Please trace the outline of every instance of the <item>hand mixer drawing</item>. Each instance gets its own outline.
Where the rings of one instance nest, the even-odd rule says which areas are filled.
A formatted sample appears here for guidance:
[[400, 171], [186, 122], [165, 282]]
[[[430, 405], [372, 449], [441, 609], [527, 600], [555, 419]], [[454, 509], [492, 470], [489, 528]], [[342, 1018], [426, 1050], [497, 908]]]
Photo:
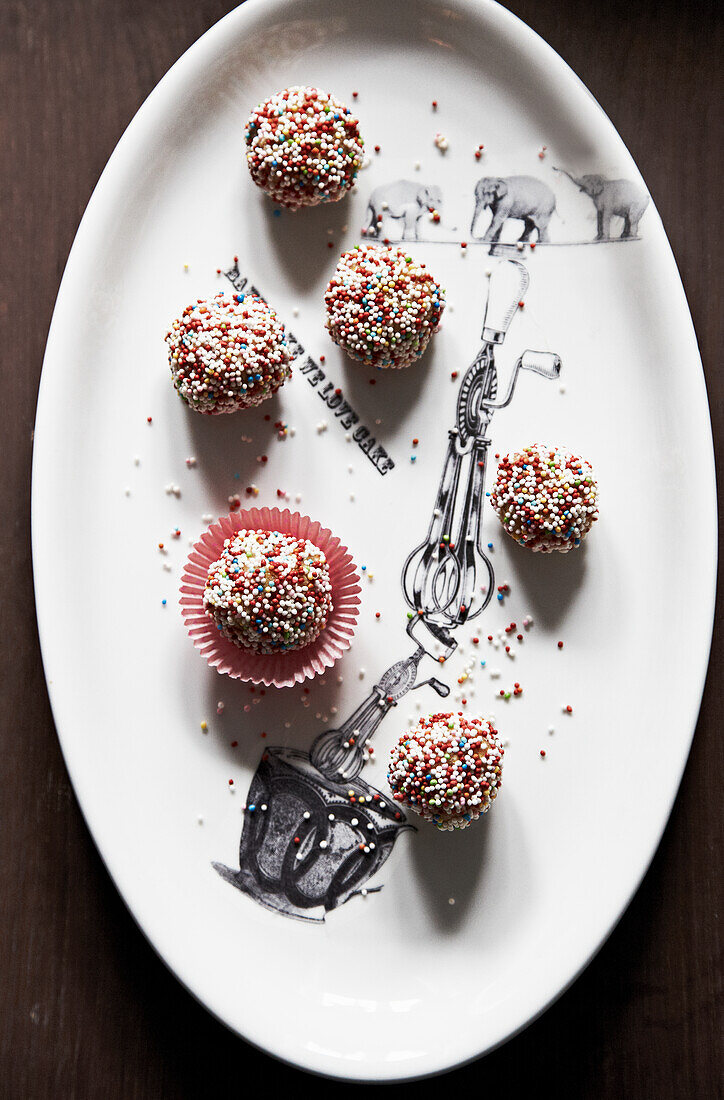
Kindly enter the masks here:
[[[448, 448], [426, 538], [409, 554], [402, 571], [403, 593], [412, 614], [407, 631], [417, 648], [411, 655], [393, 664], [375, 685], [369, 695], [339, 729], [326, 731], [315, 740], [310, 754], [312, 764], [326, 777], [350, 780], [359, 775], [364, 763], [364, 747], [390, 708], [406, 693], [428, 684], [444, 699], [451, 689], [435, 677], [416, 683], [419, 664], [424, 656], [447, 659], [458, 646], [451, 632], [481, 614], [491, 599], [494, 586], [493, 568], [482, 547], [481, 527], [487, 459], [490, 443], [487, 433], [493, 413], [511, 403], [520, 371], [528, 370], [550, 379], [560, 376], [561, 361], [555, 353], [525, 351], [514, 366], [504, 397], [497, 402], [498, 379], [494, 356], [496, 346], [502, 344], [530, 280], [523, 264], [510, 260], [500, 262], [491, 274], [480, 350], [463, 377], [459, 392], [455, 427], [448, 432]], [[444, 647], [441, 656], [434, 651], [435, 643]]]
[[503, 399], [497, 401], [498, 381], [493, 351], [502, 343], [528, 284], [527, 270], [516, 261], [502, 261], [490, 277], [481, 348], [461, 382], [454, 428], [449, 431], [446, 457], [426, 537], [409, 555], [402, 570], [402, 586], [411, 613], [407, 630], [415, 651], [387, 669], [360, 705], [339, 728], [318, 735], [309, 754], [290, 747], [269, 748], [264, 753], [251, 782], [240, 842], [238, 870], [214, 862], [215, 869], [225, 880], [266, 908], [290, 917], [316, 922], [357, 894], [368, 892], [366, 884], [386, 861], [401, 830], [409, 827], [401, 810], [360, 776], [364, 761], [364, 747], [391, 707], [410, 691], [428, 684], [444, 699], [451, 689], [435, 677], [416, 682], [423, 657], [446, 660], [458, 646], [452, 632], [485, 610], [495, 585], [492, 566], [482, 549], [481, 524], [487, 456], [490, 445], [487, 433], [492, 414], [510, 403], [521, 370], [530, 370], [549, 378], [558, 377], [561, 362], [555, 354], [525, 351], [516, 363]]

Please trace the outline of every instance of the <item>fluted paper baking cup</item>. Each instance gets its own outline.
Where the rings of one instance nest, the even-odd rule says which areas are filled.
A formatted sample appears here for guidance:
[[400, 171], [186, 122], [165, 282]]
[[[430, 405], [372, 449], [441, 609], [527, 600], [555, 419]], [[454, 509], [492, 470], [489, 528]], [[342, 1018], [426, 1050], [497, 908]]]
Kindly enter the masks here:
[[[182, 574], [180, 603], [185, 624], [194, 644], [217, 671], [233, 678], [271, 687], [289, 687], [313, 677], [331, 667], [350, 645], [358, 617], [360, 578], [349, 551], [331, 531], [297, 512], [264, 507], [237, 511], [219, 519], [206, 530], [190, 553]], [[242, 529], [274, 531], [307, 540], [324, 552], [329, 567], [332, 592], [333, 609], [324, 628], [314, 642], [303, 649], [273, 654], [261, 654], [239, 647], [223, 636], [203, 606], [204, 591], [210, 566], [220, 557], [225, 541]]]

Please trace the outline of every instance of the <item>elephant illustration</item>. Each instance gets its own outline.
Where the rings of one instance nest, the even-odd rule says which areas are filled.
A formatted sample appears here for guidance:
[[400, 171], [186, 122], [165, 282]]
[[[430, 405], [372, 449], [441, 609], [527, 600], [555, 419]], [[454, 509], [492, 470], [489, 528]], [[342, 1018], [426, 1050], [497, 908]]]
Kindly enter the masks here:
[[399, 180], [393, 183], [379, 186], [372, 193], [369, 198], [365, 231], [366, 236], [379, 236], [385, 238], [400, 240], [414, 240], [419, 238], [419, 223], [424, 214], [435, 211], [439, 212], [442, 205], [442, 195], [439, 187], [426, 185], [404, 180]]
[[519, 241], [529, 241], [532, 232], [536, 228], [539, 242], [548, 242], [548, 226], [556, 205], [555, 195], [548, 185], [536, 178], [526, 176], [482, 177], [475, 186], [475, 208], [471, 225], [471, 237], [475, 237], [475, 227], [483, 208], [489, 207], [492, 213], [491, 221], [482, 239], [491, 242], [491, 255], [495, 249], [506, 220], [514, 219], [523, 221], [523, 231]]
[[627, 179], [618, 179], [610, 180], [599, 174], [588, 174], [577, 178], [565, 170], [555, 169], [567, 176], [580, 190], [591, 198], [597, 210], [597, 228], [596, 241], [611, 239], [611, 221], [613, 217], [623, 218], [623, 228], [620, 235], [622, 239], [638, 237], [639, 222], [649, 202], [649, 197], [641, 187]]

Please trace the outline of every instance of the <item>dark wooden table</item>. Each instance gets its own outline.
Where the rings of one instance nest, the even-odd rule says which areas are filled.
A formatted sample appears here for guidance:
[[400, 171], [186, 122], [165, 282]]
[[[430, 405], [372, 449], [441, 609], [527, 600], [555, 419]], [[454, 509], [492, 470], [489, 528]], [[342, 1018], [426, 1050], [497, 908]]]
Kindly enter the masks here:
[[[303, 1076], [255, 1051], [218, 1024], [176, 983], [144, 940], [108, 878], [82, 819], [64, 768], [49, 708], [37, 642], [29, 545], [30, 464], [36, 396], [46, 335], [65, 260], [92, 188], [128, 121], [171, 63], [230, 7], [228, 0], [0, 0], [0, 314], [2, 361], [3, 471], [0, 483], [2, 570], [0, 609], [2, 720], [0, 750], [0, 1097], [23, 1100], [39, 1097], [191, 1097], [300, 1086]], [[722, 635], [717, 636], [693, 749], [671, 821], [643, 885], [609, 941], [574, 987], [532, 1027], [483, 1061], [455, 1072], [437, 1087], [507, 1097], [517, 1085], [526, 1096], [706, 1100], [721, 1095], [721, 967], [719, 935], [722, 871]], [[707, 377], [715, 432], [722, 439], [722, 236], [721, 23], [715, 1], [657, 0], [518, 0], [508, 5], [556, 48], [602, 103], [638, 162], [667, 228], [691, 306]], [[341, 1086], [318, 1080], [312, 1087], [330, 1094]]]

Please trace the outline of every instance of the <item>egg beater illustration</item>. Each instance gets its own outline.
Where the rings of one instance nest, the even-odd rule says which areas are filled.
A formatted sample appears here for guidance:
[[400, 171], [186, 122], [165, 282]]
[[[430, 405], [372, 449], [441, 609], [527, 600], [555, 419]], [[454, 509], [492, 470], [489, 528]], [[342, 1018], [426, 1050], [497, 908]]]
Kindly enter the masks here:
[[455, 631], [484, 612], [495, 589], [494, 569], [483, 548], [482, 521], [492, 416], [511, 403], [521, 374], [528, 371], [550, 380], [560, 376], [561, 359], [551, 352], [524, 351], [514, 364], [503, 396], [499, 396], [495, 352], [503, 343], [530, 281], [526, 267], [516, 260], [502, 260], [490, 274], [480, 349], [460, 382], [454, 426], [448, 432], [447, 446], [427, 532], [406, 558], [401, 573], [402, 591], [409, 610], [407, 634], [413, 650], [384, 671], [367, 695], [339, 727], [319, 733], [308, 752], [286, 747], [271, 747], [265, 751], [250, 784], [240, 842], [238, 871], [215, 862], [214, 867], [224, 879], [260, 904], [283, 915], [322, 922], [326, 914], [360, 893], [378, 889], [366, 887], [388, 858], [400, 831], [411, 828], [396, 802], [361, 778], [367, 744], [390, 710], [409, 692], [428, 687], [445, 700], [451, 688], [435, 675], [420, 674], [426, 660], [433, 660], [438, 673], [457, 647]]

